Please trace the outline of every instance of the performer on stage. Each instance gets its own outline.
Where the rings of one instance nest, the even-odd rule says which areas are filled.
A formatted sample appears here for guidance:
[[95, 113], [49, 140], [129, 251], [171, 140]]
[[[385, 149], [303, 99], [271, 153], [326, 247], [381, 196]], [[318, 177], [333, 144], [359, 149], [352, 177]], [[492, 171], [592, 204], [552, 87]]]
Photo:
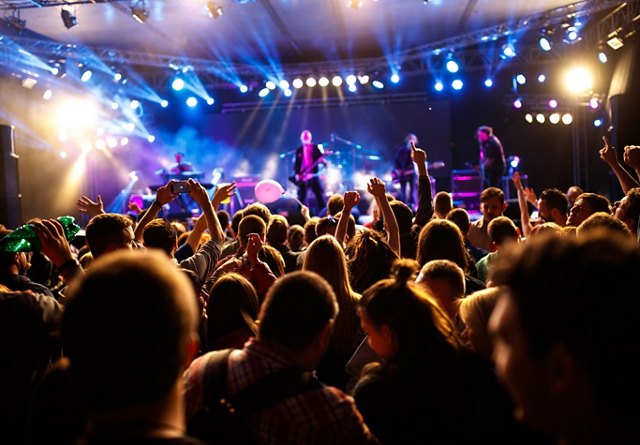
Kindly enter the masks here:
[[[416, 134], [410, 133], [405, 137], [404, 144], [398, 148], [394, 164], [394, 170], [392, 174], [393, 180], [400, 183], [400, 190], [397, 199], [413, 207], [415, 200], [415, 188], [416, 176], [413, 162], [411, 156], [411, 141], [416, 147], [419, 143]], [[407, 195], [407, 185], [409, 190]]]
[[192, 163], [188, 162], [183, 162], [184, 153], [180, 152], [176, 152], [175, 157], [176, 163], [172, 165], [167, 169], [168, 173], [175, 174], [179, 174], [194, 171]]
[[477, 139], [480, 145], [480, 163], [484, 188], [491, 187], [495, 187], [502, 188], [502, 177], [505, 173], [506, 163], [502, 145], [498, 138], [493, 133], [493, 128], [488, 126], [480, 126], [477, 130]]
[[306, 202], [307, 193], [310, 187], [316, 198], [317, 202], [317, 207], [316, 212], [320, 212], [325, 206], [324, 192], [322, 188], [318, 174], [320, 165], [326, 165], [326, 160], [324, 157], [324, 152], [317, 145], [312, 142], [312, 133], [308, 130], [304, 130], [300, 137], [302, 145], [295, 150], [295, 158], [294, 169], [295, 175], [292, 179], [298, 187], [298, 200], [308, 205]]

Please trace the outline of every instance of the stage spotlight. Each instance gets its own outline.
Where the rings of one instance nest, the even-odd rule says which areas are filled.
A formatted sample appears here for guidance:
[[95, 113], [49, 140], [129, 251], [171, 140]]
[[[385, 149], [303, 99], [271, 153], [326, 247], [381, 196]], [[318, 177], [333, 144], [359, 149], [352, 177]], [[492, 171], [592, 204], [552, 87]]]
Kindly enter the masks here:
[[259, 96], [259, 97], [263, 98], [267, 96], [270, 92], [270, 90], [269, 89], [265, 87], [266, 88], [261, 89], [258, 94]]
[[292, 90], [290, 89], [285, 89], [284, 92], [285, 97], [291, 97], [292, 95]]
[[323, 76], [318, 81], [318, 85], [322, 87], [325, 87], [329, 85], [329, 83], [330, 83], [328, 78]]
[[521, 98], [516, 98], [513, 103], [513, 107], [517, 109], [521, 109], [523, 105], [522, 100]]
[[543, 124], [544, 123], [546, 119], [544, 114], [540, 113], [539, 112], [536, 116], [536, 121], [541, 124]]
[[295, 78], [297, 79], [293, 80], [292, 84], [294, 88], [299, 89], [303, 87], [304, 83], [300, 78]]
[[600, 104], [600, 101], [596, 97], [592, 97], [589, 102], [589, 106], [590, 108], [595, 109], [599, 108]]
[[150, 144], [151, 143], [155, 142], [156, 138], [154, 135], [148, 135], [147, 140]]
[[104, 150], [106, 147], [106, 142], [102, 139], [97, 139], [95, 143], [95, 148], [99, 150]]
[[603, 124], [603, 120], [599, 118], [594, 120], [593, 125], [596, 127], [601, 127]]
[[43, 99], [45, 100], [49, 100], [51, 99], [53, 95], [53, 91], [51, 89], [47, 89], [43, 94]]
[[62, 9], [61, 12], [61, 16], [64, 26], [68, 29], [72, 28], [78, 24], [77, 19], [72, 13], [72, 12], [66, 9]]
[[123, 127], [126, 131], [130, 132], [133, 132], [135, 128], [135, 124], [133, 122], [129, 122], [124, 124], [123, 123]]
[[216, 102], [215, 101], [212, 97], [208, 97], [206, 100], [207, 105], [211, 106], [212, 105]]
[[573, 116], [569, 113], [565, 113], [562, 117], [562, 121], [564, 125], [570, 125], [573, 121]]
[[116, 110], [119, 109], [119, 104], [117, 102], [113, 101], [112, 103], [111, 101], [111, 108], [112, 110]]
[[129, 141], [130, 140], [126, 137], [122, 137], [120, 141], [120, 145], [123, 146], [124, 146], [128, 145]]
[[548, 38], [543, 36], [539, 40], [539, 45], [542, 50], [546, 52], [550, 51], [552, 48], [551, 42], [550, 42]]
[[[26, 20], [19, 19], [21, 18], [15, 15], [5, 16], [5, 21], [12, 27], [18, 31], [21, 32], [26, 28]], [[15, 14], [15, 10], [14, 9], [14, 14]]]
[[615, 32], [609, 34], [607, 38], [607, 45], [614, 50], [618, 50], [624, 46], [624, 42], [622, 38], [620, 37], [616, 31], [613, 31]]
[[565, 84], [568, 90], [574, 93], [583, 93], [589, 91], [591, 88], [593, 83], [593, 79], [592, 75], [590, 71], [583, 67], [578, 67], [570, 70], [565, 76]]
[[362, 6], [362, 0], [348, 0], [347, 3], [347, 7], [357, 10]]
[[348, 86], [348, 90], [353, 93], [357, 92], [357, 88], [355, 84], [352, 84]]
[[311, 77], [309, 77], [306, 81], [306, 85], [311, 88], [316, 86], [317, 82], [315, 78]]
[[456, 73], [459, 71], [459, 67], [458, 63], [454, 60], [451, 59], [446, 62], [446, 69], [451, 73]]
[[570, 26], [566, 29], [564, 41], [566, 43], [571, 44], [575, 43], [580, 40], [579, 34], [579, 30], [577, 26], [573, 25], [574, 26]]
[[548, 103], [549, 108], [555, 109], [556, 107], [557, 109], [558, 104], [557, 100], [553, 99], [550, 99]]
[[444, 87], [443, 83], [440, 81], [436, 81], [434, 85], [434, 89], [439, 92], [443, 91]]
[[185, 83], [183, 79], [181, 78], [178, 78], [174, 79], [171, 86], [174, 91], [180, 91], [184, 89], [185, 85]]
[[169, 104], [170, 103], [166, 100], [165, 99], [161, 100], [160, 104], [162, 108], [167, 108]]
[[91, 79], [93, 74], [91, 70], [90, 69], [86, 69], [82, 72], [81, 77], [81, 81], [83, 82], [87, 82]]
[[544, 74], [540, 74], [537, 79], [539, 83], [544, 83], [546, 80], [546, 76]]
[[59, 154], [60, 158], [65, 159], [66, 159], [68, 155], [66, 151], [61, 151]]
[[276, 89], [276, 83], [270, 80], [265, 83], [266, 88], [267, 88], [272, 91]]
[[561, 118], [559, 113], [555, 112], [557, 113], [552, 113], [549, 117], [549, 122], [554, 125], [558, 124], [559, 123]]
[[245, 84], [241, 84], [239, 87], [240, 92], [243, 93], [243, 94], [248, 92], [249, 88]]
[[516, 77], [516, 82], [521, 85], [527, 84], [526, 83], [526, 77], [522, 74], [518, 74]]
[[346, 81], [347, 85], [355, 85], [355, 84], [357, 81], [357, 79], [355, 75], [349, 75], [346, 77]]
[[382, 89], [384, 88], [384, 84], [380, 81], [379, 80], [375, 80], [372, 82], [372, 86], [377, 89]]
[[332, 85], [336, 87], [338, 87], [342, 85], [343, 81], [341, 76], [337, 76], [337, 75], [332, 78]]
[[280, 89], [285, 90], [289, 89], [290, 87], [290, 85], [288, 81], [286, 80], [281, 80], [279, 83], [279, 85]]
[[197, 106], [198, 102], [198, 101], [195, 97], [191, 96], [186, 100], [186, 105], [191, 108]]
[[111, 148], [115, 148], [118, 144], [118, 142], [116, 138], [112, 136], [110, 137], [108, 137], [106, 142], [108, 147]]
[[452, 88], [457, 91], [461, 90], [463, 87], [463, 81], [459, 79], [456, 79], [452, 81]]
[[516, 56], [515, 46], [511, 43], [506, 43], [508, 44], [503, 45], [501, 49], [503, 58], [512, 58]]
[[208, 2], [207, 7], [208, 13], [211, 18], [215, 20], [223, 15], [223, 7], [214, 2]]
[[598, 54], [598, 58], [601, 63], [604, 64], [608, 62], [608, 58], [606, 53], [604, 51], [600, 51]]
[[493, 80], [490, 78], [486, 78], [484, 82], [485, 87], [490, 88], [493, 86]]
[[363, 76], [358, 76], [358, 81], [361, 83], [359, 84], [363, 84], [363, 85], [368, 83], [370, 79], [368, 75], [361, 75]]
[[132, 0], [130, 7], [131, 14], [134, 19], [138, 22], [142, 24], [146, 22], [149, 17], [149, 10], [147, 0]]
[[395, 84], [399, 83], [400, 79], [400, 77], [397, 73], [393, 73], [390, 78], [390, 81]]
[[139, 108], [140, 106], [140, 102], [137, 100], [134, 99], [130, 101], [129, 104], [130, 109], [135, 110]]
[[531, 113], [527, 113], [526, 112], [525, 117], [526, 122], [531, 123], [529, 124], [533, 123], [534, 119], [532, 114]]
[[116, 82], [116, 83], [121, 81], [123, 76], [122, 75], [120, 72], [115, 72], [113, 78], [114, 82]]

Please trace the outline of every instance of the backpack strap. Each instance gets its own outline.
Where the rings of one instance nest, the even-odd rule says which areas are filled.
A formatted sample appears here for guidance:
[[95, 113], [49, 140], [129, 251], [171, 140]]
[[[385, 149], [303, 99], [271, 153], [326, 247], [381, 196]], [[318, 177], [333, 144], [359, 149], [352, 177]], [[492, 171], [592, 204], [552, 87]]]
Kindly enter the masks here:
[[206, 364], [203, 379], [203, 410], [208, 411], [212, 407], [227, 397], [227, 387], [226, 380], [229, 356], [235, 350], [230, 348], [225, 350], [215, 351], [210, 353]]

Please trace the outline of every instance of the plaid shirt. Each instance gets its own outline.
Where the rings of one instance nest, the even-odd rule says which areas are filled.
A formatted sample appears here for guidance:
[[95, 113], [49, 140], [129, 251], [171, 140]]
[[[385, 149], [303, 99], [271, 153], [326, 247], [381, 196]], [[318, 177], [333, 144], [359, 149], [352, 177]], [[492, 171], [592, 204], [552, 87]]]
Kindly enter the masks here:
[[[277, 403], [254, 415], [251, 421], [252, 431], [261, 444], [345, 444], [378, 443], [369, 431], [356, 407], [352, 398], [336, 388], [325, 386], [319, 389], [305, 392]], [[244, 349], [235, 351], [229, 357], [227, 377], [227, 386], [230, 394], [234, 394], [253, 383], [279, 370], [289, 363], [283, 354], [258, 339], [251, 339], [245, 345]], [[187, 415], [191, 416], [201, 408], [203, 403], [203, 378], [206, 371], [207, 355], [195, 360], [185, 374], [185, 383]]]

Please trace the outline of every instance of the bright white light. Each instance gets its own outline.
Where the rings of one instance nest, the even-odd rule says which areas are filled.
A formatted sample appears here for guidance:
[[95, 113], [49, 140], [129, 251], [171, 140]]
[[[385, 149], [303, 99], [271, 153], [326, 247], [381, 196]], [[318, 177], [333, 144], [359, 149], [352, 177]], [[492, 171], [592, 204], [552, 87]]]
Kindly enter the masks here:
[[126, 131], [130, 132], [133, 132], [135, 128], [135, 124], [133, 122], [129, 122], [124, 124], [123, 123], [123, 127]]
[[122, 74], [118, 72], [116, 72], [113, 77], [113, 78], [115, 82], [119, 82], [122, 78]]
[[286, 80], [281, 80], [279, 83], [279, 85], [282, 90], [285, 90], [289, 89], [290, 85], [288, 81]]
[[368, 75], [361, 75], [363, 76], [358, 76], [358, 81], [362, 84], [366, 84], [368, 83], [370, 79]]
[[598, 53], [598, 58], [600, 62], [604, 64], [608, 62], [608, 58], [605, 52], [602, 51]]
[[321, 77], [318, 82], [318, 85], [322, 87], [324, 87], [328, 86], [330, 82], [328, 78], [326, 77]]
[[462, 80], [458, 79], [455, 79], [452, 83], [452, 87], [453, 89], [458, 91], [462, 89], [464, 84], [463, 84]]
[[95, 148], [99, 150], [104, 150], [106, 147], [106, 142], [102, 139], [97, 139], [95, 143]]
[[292, 84], [294, 88], [299, 89], [303, 87], [304, 83], [302, 80], [303, 79], [296, 78], [292, 83]]
[[114, 137], [109, 137], [106, 142], [108, 147], [111, 148], [115, 148], [118, 144], [118, 142], [116, 138]]
[[83, 82], [87, 82], [91, 79], [93, 74], [92, 71], [87, 69], [87, 70], [84, 71], [81, 76], [81, 81]]
[[49, 100], [51, 99], [53, 95], [53, 91], [51, 89], [47, 89], [43, 94], [43, 99], [45, 100]]
[[598, 118], [599, 119], [595, 119], [593, 123], [595, 127], [601, 127], [603, 123], [603, 120]]
[[167, 108], [169, 104], [169, 102], [168, 101], [163, 99], [164, 100], [161, 100], [160, 104], [162, 108]]
[[434, 85], [434, 89], [439, 92], [442, 91], [443, 91], [444, 87], [443, 83], [441, 81], [437, 81]]
[[137, 100], [134, 99], [130, 101], [129, 105], [132, 110], [135, 110], [139, 108], [140, 106], [140, 102]]
[[459, 70], [459, 66], [457, 62], [453, 60], [449, 60], [446, 64], [446, 69], [451, 73], [457, 73]]
[[101, 136], [105, 134], [105, 132], [104, 128], [97, 128], [96, 131], [96, 135]]
[[489, 78], [487, 78], [484, 82], [485, 87], [489, 88], [493, 86], [493, 80]]
[[596, 98], [595, 97], [590, 99], [589, 104], [590, 108], [595, 109], [597, 109], [600, 105], [600, 101]]
[[292, 91], [291, 89], [288, 89], [284, 90], [284, 95], [287, 97], [291, 97], [292, 95]]
[[92, 143], [88, 141], [84, 141], [81, 146], [82, 150], [86, 152], [90, 151], [93, 149], [93, 145]]
[[548, 106], [553, 109], [557, 108], [558, 104], [557, 100], [553, 99], [552, 99], [548, 101]]
[[527, 84], [526, 83], [526, 77], [522, 74], [518, 74], [516, 77], [516, 82], [521, 85]]
[[551, 44], [549, 40], [545, 37], [541, 37], [539, 40], [539, 45], [542, 50], [546, 52], [550, 51], [551, 49]]
[[122, 137], [120, 141], [120, 145], [123, 146], [124, 146], [128, 145], [129, 141], [130, 140], [126, 137]]
[[139, 178], [138, 177], [135, 170], [133, 171], [131, 171], [128, 175], [130, 181], [133, 182], [137, 182]]
[[58, 129], [65, 130], [73, 134], [82, 133], [86, 131], [92, 131], [95, 127], [95, 123], [97, 116], [97, 106], [93, 101], [87, 100], [69, 100], [61, 103], [58, 108], [57, 113]]
[[243, 94], [248, 92], [248, 87], [246, 85], [242, 84], [243, 85], [240, 85], [239, 89], [242, 94], [243, 92]]
[[544, 114], [540, 113], [539, 112], [536, 116], [536, 121], [541, 124], [543, 124], [544, 123], [546, 119]]
[[346, 81], [347, 85], [354, 85], [357, 81], [357, 79], [355, 75], [351, 74], [346, 77]]
[[516, 52], [514, 47], [513, 44], [509, 43], [503, 47], [502, 51], [504, 56], [510, 58], [512, 58], [516, 56]]
[[156, 138], [154, 135], [150, 135], [147, 137], [147, 141], [150, 143], [151, 143], [155, 142]]
[[55, 67], [52, 67], [50, 71], [54, 76], [57, 76], [58, 75], [60, 71], [59, 68]]
[[117, 110], [119, 108], [119, 104], [115, 101], [111, 103], [111, 107], [113, 110]]
[[270, 80], [265, 83], [266, 88], [267, 88], [272, 91], [276, 89], [276, 83]]
[[61, 151], [59, 154], [60, 158], [65, 159], [66, 159], [68, 155], [66, 151]]
[[348, 86], [348, 90], [353, 93], [355, 93], [357, 90], [357, 88], [355, 84], [352, 84]]
[[560, 114], [556, 112], [557, 113], [552, 113], [549, 117], [549, 122], [554, 125], [558, 124], [560, 122], [561, 118]]
[[525, 118], [526, 122], [531, 123], [529, 124], [533, 123], [534, 119], [532, 114], [531, 113], [527, 113], [526, 115], [525, 113]]
[[384, 84], [380, 81], [379, 80], [375, 80], [372, 82], [372, 86], [377, 89], [382, 89], [384, 88]]
[[315, 78], [311, 77], [309, 77], [306, 81], [306, 85], [311, 88], [316, 86], [317, 83]]
[[261, 89], [258, 94], [259, 96], [259, 97], [263, 98], [267, 96], [270, 92], [270, 90], [269, 89], [265, 87], [266, 88]]
[[538, 77], [538, 82], [540, 83], [544, 83], [546, 80], [546, 76], [544, 74], [540, 74]]
[[519, 98], [518, 98], [514, 100], [513, 104], [514, 108], [518, 109], [522, 108], [523, 104], [522, 105], [522, 100]]
[[567, 113], [562, 116], [562, 120], [563, 124], [568, 125], [570, 125], [573, 121], [573, 116], [569, 113]]
[[565, 76], [565, 84], [568, 90], [574, 93], [581, 93], [589, 91], [592, 87], [593, 83], [593, 79], [592, 75], [590, 71], [583, 67], [578, 67], [570, 70]]
[[185, 85], [185, 83], [183, 79], [181, 78], [176, 78], [172, 83], [172, 89], [176, 91], [180, 91], [184, 89]]
[[191, 96], [188, 99], [187, 97], [186, 104], [187, 106], [192, 108], [198, 105], [198, 101], [195, 97]]
[[390, 78], [390, 81], [395, 84], [399, 83], [400, 79], [400, 77], [397, 73], [393, 73]]
[[332, 84], [336, 87], [338, 87], [342, 85], [343, 81], [342, 77], [340, 76], [334, 76], [332, 80]]
[[210, 97], [209, 96], [206, 100], [207, 105], [213, 105], [215, 102], [216, 101], [212, 98]]

